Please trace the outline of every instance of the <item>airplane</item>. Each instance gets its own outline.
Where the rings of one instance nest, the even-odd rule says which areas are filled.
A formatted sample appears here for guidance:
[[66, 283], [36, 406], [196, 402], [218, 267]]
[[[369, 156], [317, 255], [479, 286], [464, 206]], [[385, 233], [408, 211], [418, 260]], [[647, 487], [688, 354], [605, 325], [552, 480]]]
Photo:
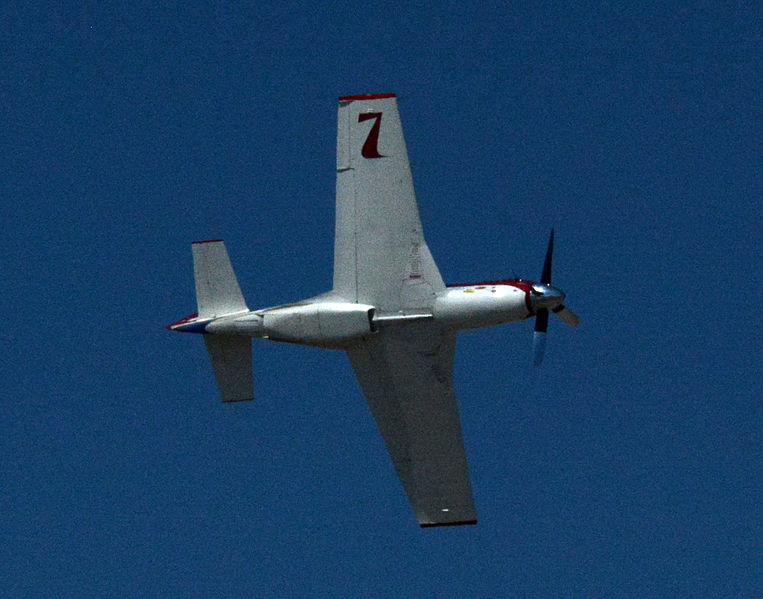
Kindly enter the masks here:
[[253, 400], [252, 337], [345, 351], [421, 528], [472, 524], [477, 522], [452, 376], [457, 332], [535, 317], [534, 362], [539, 365], [543, 357], [549, 312], [557, 314], [565, 323], [577, 327], [578, 317], [564, 306], [565, 293], [550, 284], [554, 231], [550, 236], [540, 281], [515, 279], [446, 286], [424, 239], [395, 93], [340, 96], [338, 114], [336, 200], [333, 288], [324, 294], [290, 304], [252, 310], [246, 304], [222, 239], [191, 243], [198, 312], [166, 327], [173, 331], [202, 334], [223, 402]]

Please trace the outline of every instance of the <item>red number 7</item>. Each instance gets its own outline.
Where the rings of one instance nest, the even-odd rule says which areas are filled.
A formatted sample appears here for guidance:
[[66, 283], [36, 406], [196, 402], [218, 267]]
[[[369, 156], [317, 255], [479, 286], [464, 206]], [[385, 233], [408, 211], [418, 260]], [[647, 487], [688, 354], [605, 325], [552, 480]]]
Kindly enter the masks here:
[[362, 122], [371, 119], [376, 119], [363, 146], [361, 153], [364, 158], [371, 159], [385, 157], [378, 153], [378, 137], [380, 128], [382, 113], [366, 113], [358, 115], [358, 122]]

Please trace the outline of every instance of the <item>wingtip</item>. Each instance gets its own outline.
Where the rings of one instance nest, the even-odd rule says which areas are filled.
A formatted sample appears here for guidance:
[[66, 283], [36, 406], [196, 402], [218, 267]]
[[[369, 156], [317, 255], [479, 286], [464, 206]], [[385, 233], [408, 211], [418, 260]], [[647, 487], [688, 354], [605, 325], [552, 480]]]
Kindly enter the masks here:
[[240, 397], [237, 396], [233, 397], [222, 397], [222, 402], [226, 404], [234, 404], [243, 402], [254, 401], [254, 394], [247, 394]]
[[420, 528], [448, 527], [459, 526], [473, 525], [477, 525], [477, 519], [472, 519], [474, 520], [469, 520], [449, 522], [425, 523], [420, 523]]
[[397, 94], [391, 93], [384, 93], [380, 94], [369, 94], [351, 95], [343, 96], [339, 97], [339, 103], [348, 103], [353, 101], [362, 100], [369, 100], [391, 98], [395, 98]]
[[197, 245], [211, 243], [217, 243], [225, 241], [222, 239], [211, 239], [209, 240], [202, 240], [194, 241], [193, 240], [192, 245]]

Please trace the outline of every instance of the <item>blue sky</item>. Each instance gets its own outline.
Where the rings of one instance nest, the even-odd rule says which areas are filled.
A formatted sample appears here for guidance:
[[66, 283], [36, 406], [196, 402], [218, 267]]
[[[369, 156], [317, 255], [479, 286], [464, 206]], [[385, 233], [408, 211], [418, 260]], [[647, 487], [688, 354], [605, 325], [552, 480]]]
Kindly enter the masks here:
[[[661, 4], [637, 9], [606, 3], [516, 8], [500, 3], [412, 6], [283, 3], [249, 8], [200, 3], [118, 5], [88, 4], [0, 8], [6, 33], [0, 39], [0, 184], [4, 390], [0, 408], [0, 592], [5, 596], [514, 597], [763, 597], [761, 337], [761, 13], [735, 4], [709, 10]], [[427, 240], [446, 282], [539, 275], [549, 228], [556, 227], [555, 280], [583, 321], [576, 331], [553, 319], [544, 367], [531, 368], [531, 322], [460, 335], [454, 374], [479, 524], [456, 529], [419, 530], [344, 354], [262, 341], [254, 344], [255, 403], [221, 405], [201, 339], [169, 333], [163, 326], [195, 310], [190, 241], [223, 237], [251, 307], [300, 299], [327, 290], [331, 281], [337, 96], [381, 92], [397, 93]]]

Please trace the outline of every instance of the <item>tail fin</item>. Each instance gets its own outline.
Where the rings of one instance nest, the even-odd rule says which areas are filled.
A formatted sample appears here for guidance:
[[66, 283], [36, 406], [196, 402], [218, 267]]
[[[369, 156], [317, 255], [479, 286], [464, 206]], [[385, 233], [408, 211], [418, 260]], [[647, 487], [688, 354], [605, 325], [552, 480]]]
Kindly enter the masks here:
[[254, 396], [253, 385], [251, 343], [251, 338], [234, 335], [224, 335], [208, 334], [203, 336], [212, 364], [216, 380], [223, 402], [232, 402], [252, 400]]
[[242, 311], [248, 309], [234, 272], [226, 249], [222, 240], [193, 242], [192, 248], [198, 311], [199, 318], [215, 317]]

